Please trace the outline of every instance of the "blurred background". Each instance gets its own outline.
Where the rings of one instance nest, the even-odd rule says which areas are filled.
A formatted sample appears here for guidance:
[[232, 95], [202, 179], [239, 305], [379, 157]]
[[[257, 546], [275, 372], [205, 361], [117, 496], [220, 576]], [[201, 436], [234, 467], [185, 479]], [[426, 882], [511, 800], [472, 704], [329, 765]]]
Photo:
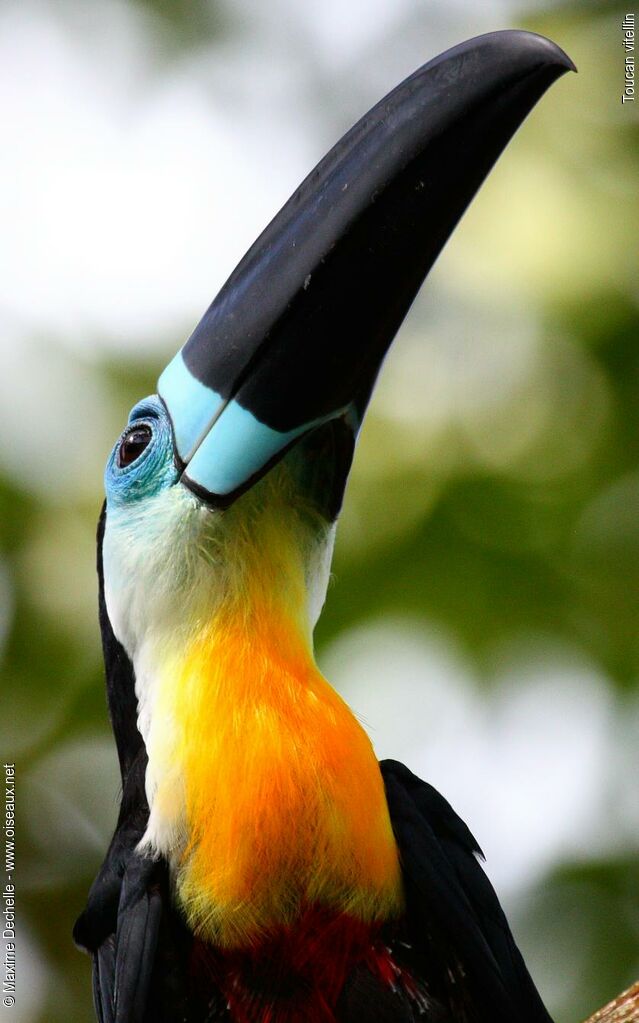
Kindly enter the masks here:
[[639, 976], [638, 632], [639, 492], [637, 281], [637, 118], [632, 104], [623, 105], [622, 9], [609, 0], [567, 3], [452, 0], [100, 0], [23, 0], [0, 9], [0, 78], [4, 142], [0, 173], [0, 346], [0, 624], [2, 757], [17, 767], [18, 983], [15, 1023], [72, 1023], [91, 1019], [90, 962], [72, 947], [70, 932], [111, 834], [118, 800], [116, 761], [106, 714], [96, 610], [94, 539], [104, 462], [134, 400], [154, 390], [159, 370], [184, 340], [243, 252], [316, 160], [374, 101], [425, 60], [466, 37], [496, 28], [525, 27], [548, 35], [566, 49], [581, 71], [556, 83], [510, 146], [433, 271], [389, 357], [367, 419], [341, 522], [332, 585], [317, 636], [319, 664], [363, 718], [380, 756], [397, 756], [443, 791], [476, 833], [537, 983], [558, 1023], [575, 1023]]

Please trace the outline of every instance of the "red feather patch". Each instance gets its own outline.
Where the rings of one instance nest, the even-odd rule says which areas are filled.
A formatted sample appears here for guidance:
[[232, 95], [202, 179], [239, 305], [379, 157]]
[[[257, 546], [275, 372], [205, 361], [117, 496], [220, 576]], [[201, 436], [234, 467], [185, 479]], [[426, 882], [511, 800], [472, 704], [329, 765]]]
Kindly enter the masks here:
[[355, 968], [365, 966], [383, 986], [394, 990], [400, 988], [412, 999], [419, 1000], [414, 982], [395, 962], [380, 937], [380, 926], [359, 921], [345, 914], [336, 915], [322, 908], [309, 907], [293, 927], [276, 929], [252, 948], [232, 950], [215, 949], [199, 940], [194, 945], [192, 965], [195, 983], [210, 991], [211, 980], [220, 989], [228, 1004], [233, 1023], [336, 1023], [335, 1009], [340, 995], [349, 976]]

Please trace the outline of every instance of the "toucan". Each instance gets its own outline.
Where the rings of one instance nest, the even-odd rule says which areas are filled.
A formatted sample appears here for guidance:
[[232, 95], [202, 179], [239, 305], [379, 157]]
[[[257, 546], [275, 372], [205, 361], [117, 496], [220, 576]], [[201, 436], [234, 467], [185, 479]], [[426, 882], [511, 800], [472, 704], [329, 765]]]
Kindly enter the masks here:
[[74, 931], [75, 942], [93, 956], [94, 1002], [99, 1023], [551, 1023], [481, 862], [481, 847], [443, 796], [397, 761], [378, 762], [367, 733], [315, 664], [312, 636], [327, 588], [335, 530], [360, 426], [383, 359], [428, 271], [505, 145], [546, 89], [574, 64], [553, 42], [527, 31], [499, 31], [459, 44], [418, 69], [362, 117], [318, 164], [253, 244], [159, 380], [156, 394], [137, 403], [107, 462], [106, 499], [98, 526], [99, 609], [109, 706], [121, 773], [121, 804], [115, 834]]

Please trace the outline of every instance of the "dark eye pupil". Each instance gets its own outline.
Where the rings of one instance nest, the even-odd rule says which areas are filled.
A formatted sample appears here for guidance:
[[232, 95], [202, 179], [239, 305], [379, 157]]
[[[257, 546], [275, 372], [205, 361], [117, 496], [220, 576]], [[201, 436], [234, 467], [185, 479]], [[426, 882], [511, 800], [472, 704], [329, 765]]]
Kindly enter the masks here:
[[117, 461], [120, 468], [126, 467], [135, 461], [150, 442], [152, 435], [151, 429], [146, 425], [141, 425], [129, 431], [123, 438], [120, 444]]

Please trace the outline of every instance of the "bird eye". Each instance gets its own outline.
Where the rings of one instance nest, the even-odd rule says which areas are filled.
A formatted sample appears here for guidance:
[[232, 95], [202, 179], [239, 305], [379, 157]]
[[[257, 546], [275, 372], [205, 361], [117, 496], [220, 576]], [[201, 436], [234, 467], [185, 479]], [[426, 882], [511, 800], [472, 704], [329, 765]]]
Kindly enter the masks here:
[[148, 445], [152, 438], [152, 430], [147, 424], [141, 424], [130, 429], [123, 437], [118, 448], [117, 459], [117, 464], [119, 468], [125, 468], [132, 464], [140, 455]]

